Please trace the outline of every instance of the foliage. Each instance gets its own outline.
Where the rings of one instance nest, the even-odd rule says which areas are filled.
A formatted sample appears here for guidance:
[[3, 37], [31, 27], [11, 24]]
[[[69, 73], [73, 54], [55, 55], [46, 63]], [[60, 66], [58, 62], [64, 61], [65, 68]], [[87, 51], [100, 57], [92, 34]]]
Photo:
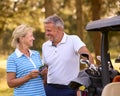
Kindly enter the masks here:
[[[1, 47], [0, 48], [0, 53], [4, 54], [8, 54], [13, 50], [10, 45], [12, 33], [16, 26], [20, 25], [21, 24], [27, 24], [33, 27], [34, 29], [35, 27], [35, 32], [37, 29], [37, 34], [39, 31], [39, 35], [44, 34], [40, 32], [42, 31], [40, 30], [43, 30], [41, 21], [44, 15], [43, 14], [41, 8], [42, 7], [40, 3], [42, 2], [38, 2], [38, 0], [31, 1], [27, 0], [20, 0], [22, 1], [17, 0], [13, 1], [14, 0], [1, 0], [0, 7], [1, 11], [0, 16], [0, 38], [1, 36], [0, 42], [0, 46], [3, 46]], [[43, 38], [44, 36], [42, 35], [41, 37]], [[38, 46], [39, 48], [41, 47], [39, 46]]]
[[[45, 17], [45, 1], [43, 0], [0, 0], [0, 40], [0, 54], [8, 54], [12, 52], [13, 50], [13, 48], [11, 46], [11, 39], [12, 33], [16, 26], [17, 26], [23, 23], [27, 24], [35, 28], [35, 33], [36, 40], [35, 40], [33, 49], [35, 49], [39, 51], [41, 51], [41, 47], [43, 42], [45, 41], [44, 30], [43, 22], [42, 22]], [[78, 34], [76, 33], [77, 29], [76, 22], [77, 18], [76, 13], [76, 1], [74, 0], [51, 0], [54, 5], [48, 11], [53, 9], [54, 13], [57, 14], [62, 17], [65, 22], [65, 32], [69, 34]], [[89, 0], [84, 0], [82, 1], [83, 15], [83, 28], [84, 26], [83, 35], [84, 41], [91, 51], [93, 50], [92, 46], [94, 46], [89, 42], [91, 42], [85, 29], [86, 24], [92, 20], [91, 1]], [[120, 10], [118, 5], [119, 1], [117, 0], [103, 0], [102, 3], [102, 7], [101, 18], [104, 18], [109, 16], [113, 16], [119, 13]], [[119, 42], [120, 41], [118, 37], [115, 35], [117, 42]], [[110, 37], [112, 36], [110, 33]], [[117, 34], [116, 32], [115, 34]]]

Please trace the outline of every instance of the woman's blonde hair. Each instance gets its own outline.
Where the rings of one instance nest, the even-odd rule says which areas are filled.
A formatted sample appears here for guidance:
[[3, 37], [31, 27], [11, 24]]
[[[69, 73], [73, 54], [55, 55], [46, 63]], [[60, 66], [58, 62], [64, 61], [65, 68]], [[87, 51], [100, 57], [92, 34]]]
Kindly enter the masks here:
[[12, 36], [13, 38], [11, 44], [12, 47], [16, 48], [18, 43], [19, 43], [19, 37], [21, 37], [25, 36], [28, 31], [29, 30], [33, 31], [33, 28], [27, 25], [23, 24], [19, 25], [18, 28], [17, 26], [13, 32]]

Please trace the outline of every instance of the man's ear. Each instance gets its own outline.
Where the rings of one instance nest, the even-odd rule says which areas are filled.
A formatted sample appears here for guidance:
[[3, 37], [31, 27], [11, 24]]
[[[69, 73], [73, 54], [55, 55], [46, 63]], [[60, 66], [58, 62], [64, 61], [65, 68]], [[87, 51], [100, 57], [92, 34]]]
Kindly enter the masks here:
[[63, 28], [62, 27], [58, 27], [59, 32], [60, 31], [63, 31]]

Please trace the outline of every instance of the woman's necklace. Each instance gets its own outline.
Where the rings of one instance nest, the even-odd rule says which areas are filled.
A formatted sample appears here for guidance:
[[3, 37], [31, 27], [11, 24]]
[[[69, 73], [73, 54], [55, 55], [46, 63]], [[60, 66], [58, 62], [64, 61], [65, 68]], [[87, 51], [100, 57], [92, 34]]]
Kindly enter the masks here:
[[29, 50], [28, 50], [25, 52], [24, 53], [26, 56], [30, 56]]

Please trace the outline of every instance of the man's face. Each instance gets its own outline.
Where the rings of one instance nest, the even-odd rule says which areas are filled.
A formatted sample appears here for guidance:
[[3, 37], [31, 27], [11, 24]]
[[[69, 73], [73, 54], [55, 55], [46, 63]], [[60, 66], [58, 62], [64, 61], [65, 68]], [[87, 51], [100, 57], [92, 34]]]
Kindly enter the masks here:
[[55, 26], [53, 23], [46, 23], [45, 26], [45, 34], [47, 38], [53, 42], [56, 42], [59, 36], [58, 35], [58, 28], [56, 27]]

